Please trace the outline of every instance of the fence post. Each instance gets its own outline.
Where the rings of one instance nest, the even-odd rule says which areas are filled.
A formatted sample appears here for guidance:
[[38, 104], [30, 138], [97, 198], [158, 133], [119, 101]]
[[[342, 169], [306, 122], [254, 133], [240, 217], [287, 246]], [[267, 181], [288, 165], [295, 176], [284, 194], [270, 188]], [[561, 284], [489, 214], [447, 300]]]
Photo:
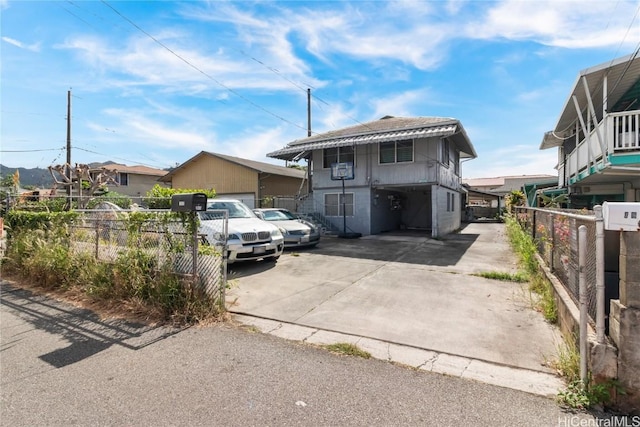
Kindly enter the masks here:
[[587, 309], [587, 295], [586, 272], [587, 226], [581, 225], [578, 230], [579, 280], [579, 308], [580, 316], [579, 333], [580, 369], [580, 377], [584, 387], [586, 386], [587, 378], [587, 318], [588, 314]]
[[[197, 279], [198, 271], [198, 227], [193, 227], [192, 242], [192, 274], [193, 282], [195, 283]], [[189, 214], [191, 219], [190, 224], [191, 225], [195, 224], [197, 220], [197, 216], [196, 212], [190, 212]]]
[[95, 257], [97, 261], [99, 258], [99, 250], [100, 230], [101, 221], [99, 217], [95, 222]]
[[604, 228], [602, 206], [597, 204], [594, 209], [596, 220], [596, 243], [595, 247], [596, 253], [596, 294], [597, 298], [596, 313], [596, 328], [597, 342], [601, 344], [605, 343], [605, 300], [604, 247]]
[[556, 246], [555, 241], [555, 229], [556, 215], [552, 211], [551, 216], [551, 222], [550, 239], [551, 243], [550, 248], [550, 263], [549, 267], [551, 271], [555, 273], [554, 261], [555, 255]]
[[532, 236], [532, 240], [536, 241], [535, 240], [536, 236], [536, 210], [532, 210], [532, 228], [531, 232]]

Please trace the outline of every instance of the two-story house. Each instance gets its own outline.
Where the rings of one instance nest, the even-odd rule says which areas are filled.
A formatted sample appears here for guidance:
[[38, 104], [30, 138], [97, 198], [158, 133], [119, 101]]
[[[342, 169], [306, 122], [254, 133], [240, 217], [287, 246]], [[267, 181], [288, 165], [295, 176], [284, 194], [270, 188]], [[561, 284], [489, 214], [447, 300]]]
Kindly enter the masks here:
[[[428, 230], [434, 238], [459, 229], [464, 210], [460, 174], [460, 160], [478, 157], [460, 121], [452, 118], [426, 117], [407, 118], [387, 116], [378, 120], [316, 135], [291, 142], [285, 147], [266, 156], [291, 161], [307, 159], [309, 163], [311, 189], [306, 210], [321, 214], [341, 231], [346, 224], [347, 231], [367, 235], [402, 229]], [[344, 180], [336, 179], [336, 170], [331, 167], [336, 164], [352, 165], [353, 179]]]
[[558, 148], [558, 187], [570, 195], [570, 208], [591, 207], [604, 201], [640, 201], [640, 58], [637, 51], [632, 55], [622, 57], [581, 71], [561, 111], [560, 116], [553, 130], [546, 133], [539, 149]]

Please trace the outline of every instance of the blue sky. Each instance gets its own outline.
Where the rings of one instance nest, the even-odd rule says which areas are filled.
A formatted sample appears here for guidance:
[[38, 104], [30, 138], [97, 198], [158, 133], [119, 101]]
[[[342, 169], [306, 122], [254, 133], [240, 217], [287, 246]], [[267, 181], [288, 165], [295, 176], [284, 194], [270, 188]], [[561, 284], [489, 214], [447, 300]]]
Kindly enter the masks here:
[[463, 165], [464, 178], [530, 174], [554, 174], [556, 150], [538, 150], [544, 132], [552, 129], [580, 70], [632, 53], [640, 41], [640, 4], [636, 1], [353, 1], [270, 2], [266, 1], [59, 1], [0, 1], [1, 25], [1, 135], [0, 164], [11, 167], [44, 167], [65, 162], [67, 90], [72, 89], [72, 163], [114, 161], [125, 164], [167, 168], [183, 162], [203, 150], [278, 164], [284, 163], [264, 155], [307, 135], [307, 87], [312, 89], [312, 131], [318, 133], [376, 119], [386, 115], [455, 117], [461, 121], [479, 156]]

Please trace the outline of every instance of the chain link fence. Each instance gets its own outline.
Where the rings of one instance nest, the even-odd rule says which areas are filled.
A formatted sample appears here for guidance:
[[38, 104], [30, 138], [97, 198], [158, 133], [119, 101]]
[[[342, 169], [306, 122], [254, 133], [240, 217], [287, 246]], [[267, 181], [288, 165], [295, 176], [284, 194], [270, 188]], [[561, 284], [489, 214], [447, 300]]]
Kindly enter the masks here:
[[527, 231], [534, 241], [540, 255], [552, 272], [559, 280], [577, 305], [579, 305], [579, 264], [578, 230], [581, 225], [585, 225], [587, 229], [587, 245], [585, 257], [586, 262], [584, 267], [587, 287], [587, 305], [589, 315], [593, 322], [596, 318], [597, 307], [596, 274], [597, 259], [596, 254], [596, 219], [593, 212], [577, 212], [545, 210], [517, 207], [515, 209], [517, 219], [522, 228]]
[[[208, 221], [208, 227], [213, 229], [218, 238], [203, 245], [203, 235], [189, 231], [187, 225], [178, 219], [169, 211], [94, 210], [81, 212], [81, 217], [69, 230], [72, 243], [72, 251], [89, 253], [99, 262], [113, 263], [120, 256], [131, 250], [142, 251], [150, 257], [158, 268], [167, 268], [177, 274], [191, 277], [196, 285], [209, 296], [214, 297], [219, 296], [223, 304], [227, 285], [226, 264], [226, 242], [228, 215], [226, 211], [210, 211], [219, 219]], [[145, 214], [138, 219], [132, 220], [131, 214], [138, 212]]]

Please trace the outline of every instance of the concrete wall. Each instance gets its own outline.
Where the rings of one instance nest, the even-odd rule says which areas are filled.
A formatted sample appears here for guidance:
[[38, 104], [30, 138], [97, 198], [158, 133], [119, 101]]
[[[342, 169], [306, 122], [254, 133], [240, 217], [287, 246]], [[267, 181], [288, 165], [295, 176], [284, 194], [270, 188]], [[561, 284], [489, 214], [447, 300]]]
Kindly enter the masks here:
[[618, 380], [626, 392], [626, 396], [620, 396], [621, 408], [630, 413], [640, 415], [640, 232], [622, 232], [620, 242], [620, 299], [611, 301], [610, 322], [610, 335], [618, 348]]

